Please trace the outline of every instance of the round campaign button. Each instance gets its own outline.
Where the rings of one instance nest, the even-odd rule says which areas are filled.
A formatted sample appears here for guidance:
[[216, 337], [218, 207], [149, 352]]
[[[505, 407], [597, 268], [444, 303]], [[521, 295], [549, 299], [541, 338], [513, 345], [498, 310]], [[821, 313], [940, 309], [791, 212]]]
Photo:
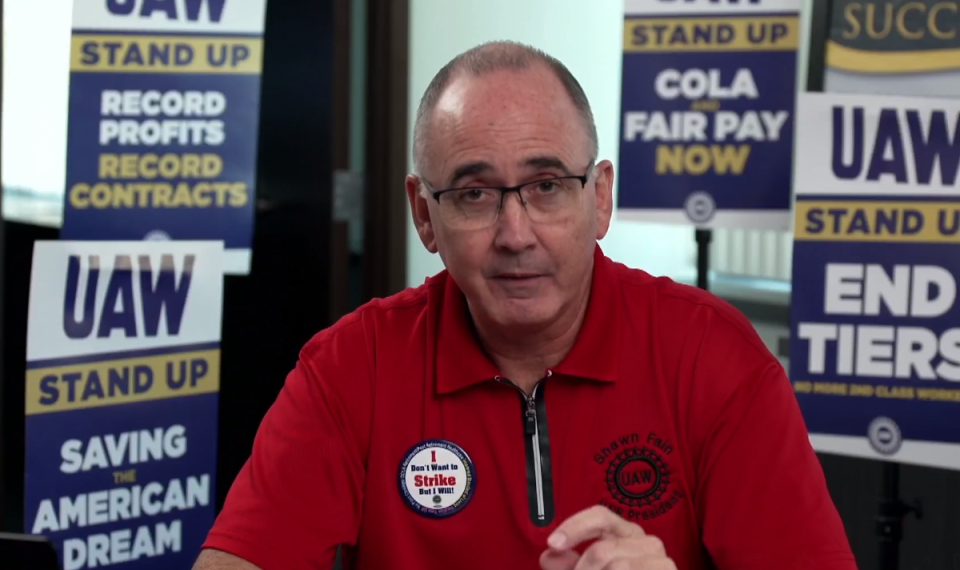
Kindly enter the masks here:
[[422, 515], [437, 518], [447, 517], [455, 514], [464, 508], [472, 498], [476, 483], [473, 463], [464, 450], [459, 446], [449, 441], [440, 439], [430, 439], [417, 444], [406, 453], [399, 467], [399, 487], [401, 495], [410, 508]]

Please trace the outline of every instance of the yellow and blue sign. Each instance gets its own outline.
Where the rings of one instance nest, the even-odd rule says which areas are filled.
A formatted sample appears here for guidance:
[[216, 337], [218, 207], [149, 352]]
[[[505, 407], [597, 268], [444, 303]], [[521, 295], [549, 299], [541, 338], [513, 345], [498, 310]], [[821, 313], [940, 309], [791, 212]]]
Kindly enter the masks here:
[[66, 193], [61, 239], [76, 240], [221, 240], [225, 244], [224, 273], [249, 274], [253, 233], [265, 0], [75, 0], [71, 46]]
[[46, 536], [55, 542], [63, 570], [110, 566], [130, 570], [190, 568], [214, 519], [222, 297], [223, 242], [174, 241], [36, 242], [32, 269], [27, 338], [25, 516], [25, 532]]
[[960, 470], [960, 307], [957, 297], [960, 274], [960, 101], [930, 98], [880, 97], [875, 95], [802, 93], [798, 107], [797, 167], [790, 365], [790, 374], [814, 445], [819, 451]]
[[789, 228], [793, 134], [800, 0], [625, 0], [619, 168], [618, 214], [622, 219], [695, 225], [699, 227], [743, 227], [782, 229]]
[[827, 37], [824, 85], [826, 90], [834, 92], [861, 92], [951, 98], [960, 97], [960, 0], [915, 0], [907, 1], [877, 0], [831, 0], [830, 30]]

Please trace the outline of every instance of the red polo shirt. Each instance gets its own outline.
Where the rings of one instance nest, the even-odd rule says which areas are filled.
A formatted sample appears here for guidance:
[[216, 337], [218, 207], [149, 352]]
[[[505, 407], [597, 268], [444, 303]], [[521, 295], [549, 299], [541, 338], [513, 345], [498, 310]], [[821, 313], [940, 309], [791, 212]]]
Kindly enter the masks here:
[[570, 354], [544, 377], [530, 399], [508, 382], [480, 349], [470, 326], [464, 296], [446, 272], [390, 298], [369, 303], [310, 340], [260, 428], [251, 457], [234, 484], [205, 546], [230, 552], [266, 570], [302, 570], [332, 567], [337, 545], [345, 545], [344, 567], [370, 570], [536, 568], [550, 532], [564, 519], [587, 507], [601, 503], [661, 539], [679, 570], [720, 569], [755, 570], [856, 570], [853, 558], [785, 372], [741, 314], [708, 293], [616, 264], [597, 248], [591, 296], [583, 327]]

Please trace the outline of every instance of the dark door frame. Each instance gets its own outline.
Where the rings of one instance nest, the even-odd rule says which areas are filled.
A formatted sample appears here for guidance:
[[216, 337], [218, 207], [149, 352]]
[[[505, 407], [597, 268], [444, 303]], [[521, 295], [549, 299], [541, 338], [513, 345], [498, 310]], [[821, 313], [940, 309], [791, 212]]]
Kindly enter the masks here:
[[[331, 324], [352, 309], [350, 287], [360, 287], [360, 302], [385, 297], [400, 291], [406, 287], [406, 230], [407, 208], [403, 180], [407, 171], [408, 133], [408, 58], [409, 0], [334, 0], [334, 66], [332, 142], [332, 167], [334, 172], [350, 170], [351, 137], [359, 134], [351, 132], [349, 119], [352, 107], [361, 106], [364, 116], [363, 149], [363, 251], [360, 283], [350, 282], [349, 222], [335, 217], [331, 222], [329, 288]], [[365, 94], [351, 92], [351, 30], [357, 1], [365, 1], [364, 43], [366, 50], [364, 62]]]
[[[8, 463], [5, 459], [5, 451], [3, 427], [4, 423], [3, 410], [3, 397], [6, 378], [3, 377], [4, 363], [2, 334], [3, 330], [3, 292], [5, 277], [3, 260], [5, 248], [4, 236], [5, 232], [2, 203], [2, 183], [0, 183], [0, 513], [7, 513], [3, 499], [9, 494], [5, 492], [5, 471]], [[0, 0], [0, 123], [2, 123], [3, 63], [3, 0]], [[0, 528], [3, 528], [2, 520], [0, 520]], [[2, 173], [0, 173], [0, 181], [2, 181]]]
[[406, 232], [407, 206], [403, 183], [408, 168], [409, 0], [367, 0], [367, 77], [365, 163], [363, 298], [385, 297], [406, 288]]
[[[350, 169], [350, 135], [349, 122], [351, 102], [351, 29], [353, 0], [334, 0], [333, 13], [333, 72], [332, 101], [333, 109], [331, 129], [331, 166], [334, 173]], [[329, 268], [328, 280], [329, 300], [329, 320], [331, 324], [349, 311], [349, 222], [338, 218], [335, 211], [331, 218]], [[333, 187], [332, 200], [336, 200], [337, 187], [334, 180]], [[331, 204], [331, 212], [335, 210], [335, 205]]]

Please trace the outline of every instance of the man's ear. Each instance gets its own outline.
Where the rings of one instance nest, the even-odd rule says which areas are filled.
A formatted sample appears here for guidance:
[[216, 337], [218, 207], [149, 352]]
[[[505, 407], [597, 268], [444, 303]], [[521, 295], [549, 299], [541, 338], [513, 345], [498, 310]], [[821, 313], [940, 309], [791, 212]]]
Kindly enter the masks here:
[[413, 174], [408, 174], [405, 180], [405, 187], [408, 198], [413, 219], [418, 234], [425, 248], [431, 253], [437, 253], [436, 241], [433, 226], [430, 215], [427, 199], [421, 192], [422, 185], [419, 177]]
[[613, 194], [614, 172], [612, 163], [608, 160], [602, 160], [595, 168], [596, 177], [595, 182], [597, 226], [597, 234], [596, 239], [600, 240], [605, 236], [609, 229], [612, 217], [613, 203]]

